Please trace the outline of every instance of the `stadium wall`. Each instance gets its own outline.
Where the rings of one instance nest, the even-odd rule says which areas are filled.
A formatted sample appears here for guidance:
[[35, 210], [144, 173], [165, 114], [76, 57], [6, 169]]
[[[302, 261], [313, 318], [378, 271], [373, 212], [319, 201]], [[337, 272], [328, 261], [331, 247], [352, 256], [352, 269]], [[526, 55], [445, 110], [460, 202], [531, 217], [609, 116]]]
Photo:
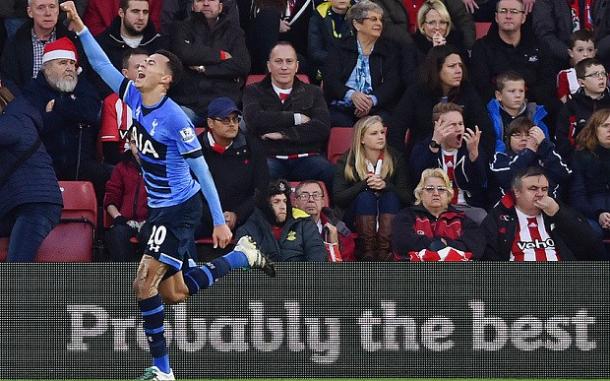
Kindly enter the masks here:
[[[173, 367], [178, 378], [296, 377], [542, 377], [610, 378], [610, 265], [606, 263], [520, 264], [500, 263], [354, 264], [279, 264], [278, 277], [272, 280], [257, 272], [235, 272], [184, 304], [166, 308], [167, 333]], [[149, 363], [146, 341], [131, 286], [136, 264], [38, 264], [16, 265], [2, 264], [0, 270], [0, 379], [23, 378], [57, 379], [102, 378], [124, 379], [138, 376]]]

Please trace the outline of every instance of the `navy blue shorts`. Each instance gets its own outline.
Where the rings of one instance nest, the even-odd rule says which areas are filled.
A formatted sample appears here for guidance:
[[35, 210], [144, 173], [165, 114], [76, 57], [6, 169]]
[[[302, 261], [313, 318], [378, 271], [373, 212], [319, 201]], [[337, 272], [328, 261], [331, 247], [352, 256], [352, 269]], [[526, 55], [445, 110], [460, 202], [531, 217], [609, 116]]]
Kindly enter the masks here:
[[201, 220], [203, 199], [199, 192], [184, 203], [170, 207], [154, 208], [149, 208], [149, 215], [146, 223], [144, 239], [145, 246], [144, 253], [171, 267], [165, 277], [169, 276], [179, 271], [184, 267], [189, 267], [189, 260], [197, 254], [191, 252], [196, 249], [194, 233]]

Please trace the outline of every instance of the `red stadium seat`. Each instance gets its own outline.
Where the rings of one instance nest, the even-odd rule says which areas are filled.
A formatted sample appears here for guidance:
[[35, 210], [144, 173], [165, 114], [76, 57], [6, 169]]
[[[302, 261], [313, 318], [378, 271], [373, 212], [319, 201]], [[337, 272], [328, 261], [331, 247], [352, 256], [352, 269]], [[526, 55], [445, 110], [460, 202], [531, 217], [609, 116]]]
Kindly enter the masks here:
[[[266, 74], [251, 74], [246, 78], [246, 82], [245, 84], [246, 86], [251, 84], [260, 82], [265, 78]], [[310, 84], [310, 80], [309, 77], [305, 74], [297, 74], [297, 76], [302, 82]]]
[[[95, 193], [93, 186], [90, 182], [82, 181], [60, 181], [59, 184], [63, 199], [64, 206], [62, 210], [60, 224], [55, 227], [41, 244], [35, 260], [37, 262], [91, 262], [93, 258], [93, 244], [97, 220], [97, 205]], [[8, 248], [8, 239], [3, 237], [0, 241], [0, 262], [6, 261]]]
[[476, 39], [479, 39], [487, 35], [491, 25], [491, 22], [475, 22], [475, 31]]
[[[324, 200], [324, 202], [323, 207], [329, 207], [330, 205], [330, 195], [323, 181], [317, 181], [317, 182], [320, 186], [325, 196], [323, 200]], [[291, 203], [294, 207], [295, 204], [296, 196], [295, 190], [296, 192], [296, 188], [300, 182], [301, 181], [291, 181], [290, 180], [289, 185], [291, 189]]]
[[327, 147], [327, 158], [331, 163], [335, 164], [342, 155], [350, 149], [352, 141], [353, 135], [353, 128], [349, 127], [334, 127], [330, 129], [330, 134]]

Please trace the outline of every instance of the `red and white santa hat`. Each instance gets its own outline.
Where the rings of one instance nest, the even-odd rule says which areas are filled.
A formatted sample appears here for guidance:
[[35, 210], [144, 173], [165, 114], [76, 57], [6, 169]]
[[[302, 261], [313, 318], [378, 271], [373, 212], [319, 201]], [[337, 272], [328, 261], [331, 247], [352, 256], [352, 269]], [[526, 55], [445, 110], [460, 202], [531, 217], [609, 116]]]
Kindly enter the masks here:
[[[78, 55], [76, 47], [70, 39], [66, 37], [62, 37], [53, 42], [47, 43], [44, 47], [44, 52], [42, 58], [42, 62], [43, 64], [49, 61], [57, 59], [70, 59], [75, 61], [78, 68]], [[80, 67], [77, 69], [80, 74], [81, 69]]]

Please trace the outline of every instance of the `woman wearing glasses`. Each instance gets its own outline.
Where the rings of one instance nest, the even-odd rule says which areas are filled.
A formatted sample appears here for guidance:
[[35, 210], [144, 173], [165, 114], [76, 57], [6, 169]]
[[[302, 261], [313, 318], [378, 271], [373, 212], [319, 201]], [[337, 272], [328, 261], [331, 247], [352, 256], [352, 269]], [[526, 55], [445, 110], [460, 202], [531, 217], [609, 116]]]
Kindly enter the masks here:
[[385, 129], [379, 116], [371, 116], [359, 120], [354, 126], [354, 135], [351, 148], [338, 163], [333, 185], [334, 195], [333, 199], [337, 206], [346, 210], [346, 216], [352, 216], [358, 236], [359, 259], [365, 261], [389, 261], [392, 257], [390, 248], [391, 238], [391, 228], [394, 217], [401, 207], [411, 202], [409, 191], [411, 189], [405, 161], [401, 155], [386, 146]]
[[324, 93], [329, 106], [331, 126], [352, 126], [355, 121], [365, 116], [376, 115], [387, 116], [392, 108], [401, 87], [398, 62], [393, 45], [380, 37], [383, 30], [383, 10], [376, 4], [368, 0], [364, 0], [349, 8], [347, 15], [347, 21], [352, 27], [354, 36], [348, 36], [329, 49], [326, 64], [323, 69], [324, 85]]
[[482, 258], [485, 247], [485, 237], [478, 225], [452, 206], [450, 201], [453, 196], [452, 184], [447, 175], [441, 168], [429, 168], [424, 171], [414, 193], [416, 200], [414, 206], [404, 209], [399, 213], [394, 221], [392, 233], [392, 247], [396, 260], [405, 261], [465, 261]]
[[439, 0], [427, 0], [421, 7], [417, 15], [417, 25], [418, 29], [413, 38], [416, 47], [420, 56], [420, 61], [422, 61], [430, 49], [434, 46], [449, 44], [457, 47], [463, 57], [468, 57], [462, 41], [462, 33], [458, 30], [454, 26], [449, 13], [443, 2]]

